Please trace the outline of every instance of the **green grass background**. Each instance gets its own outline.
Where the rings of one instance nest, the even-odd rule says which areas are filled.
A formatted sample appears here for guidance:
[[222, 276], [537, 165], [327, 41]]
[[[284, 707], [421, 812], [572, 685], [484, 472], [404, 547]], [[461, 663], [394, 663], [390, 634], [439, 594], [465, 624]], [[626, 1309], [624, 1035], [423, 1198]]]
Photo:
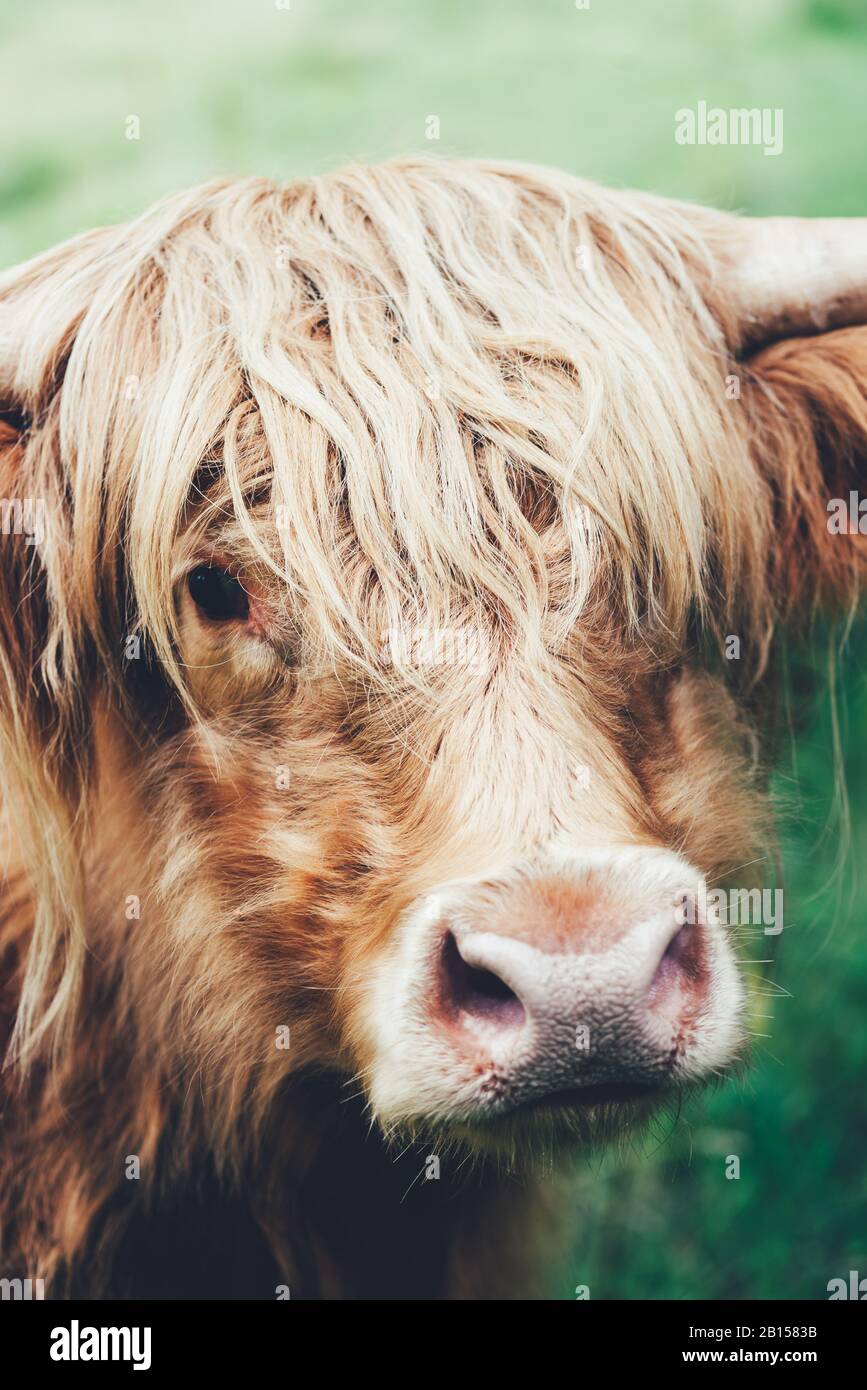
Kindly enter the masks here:
[[[283, 177], [413, 150], [519, 158], [554, 164], [610, 184], [638, 186], [760, 213], [867, 214], [867, 2], [856, 0], [592, 0], [588, 11], [566, 0], [295, 0], [285, 9], [268, 0], [40, 0], [38, 6], [0, 0], [3, 62], [0, 89], [0, 263], [8, 265], [91, 225], [127, 217], [164, 193], [227, 171]], [[676, 1124], [662, 1123], [637, 1151], [587, 1162], [579, 1198], [579, 1233], [566, 1277], [552, 1270], [552, 1285], [562, 1298], [588, 1283], [593, 1298], [822, 1298], [829, 1279], [856, 1268], [867, 1277], [867, 947], [862, 867], [867, 849], [867, 633], [860, 627], [851, 640], [840, 690], [841, 740], [853, 817], [845, 871], [834, 878], [842, 819], [835, 814], [832, 702], [811, 680], [824, 658], [795, 654], [792, 703], [794, 731], [777, 781], [790, 810], [784, 833], [787, 922], [765, 1025], [749, 1075], [685, 1106]], [[684, 148], [674, 142], [674, 111], [704, 98], [710, 105], [784, 108], [784, 153], [774, 159], [751, 147]], [[741, 1156], [741, 1179], [724, 1178], [724, 1157]], [[439, 117], [440, 141], [425, 139], [426, 118]], [[124, 138], [129, 115], [140, 118], [141, 139]]]

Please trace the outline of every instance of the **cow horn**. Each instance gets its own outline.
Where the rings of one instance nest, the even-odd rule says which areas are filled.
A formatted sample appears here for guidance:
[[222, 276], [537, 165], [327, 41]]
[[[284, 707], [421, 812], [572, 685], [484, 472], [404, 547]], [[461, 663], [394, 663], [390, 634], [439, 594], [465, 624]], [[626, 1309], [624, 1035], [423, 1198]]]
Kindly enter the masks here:
[[722, 215], [708, 228], [709, 240], [720, 264], [722, 284], [730, 291], [728, 304], [737, 341], [733, 345], [737, 351], [750, 351], [779, 338], [819, 333], [844, 326], [867, 324], [867, 218], [740, 218]]

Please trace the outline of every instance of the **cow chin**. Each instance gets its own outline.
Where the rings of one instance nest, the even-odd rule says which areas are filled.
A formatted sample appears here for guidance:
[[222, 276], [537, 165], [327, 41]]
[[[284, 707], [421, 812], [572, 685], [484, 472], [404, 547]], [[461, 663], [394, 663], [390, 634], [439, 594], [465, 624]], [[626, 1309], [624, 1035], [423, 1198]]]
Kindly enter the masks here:
[[371, 1109], [386, 1133], [434, 1132], [465, 1140], [474, 1147], [515, 1153], [532, 1148], [541, 1133], [560, 1144], [591, 1142], [637, 1126], [688, 1088], [725, 1071], [742, 1051], [744, 991], [723, 925], [705, 903], [701, 874], [680, 857], [661, 849], [623, 847], [587, 855], [553, 847], [543, 854], [488, 876], [443, 885], [407, 910], [374, 969], [368, 995], [372, 1064], [368, 1070]]

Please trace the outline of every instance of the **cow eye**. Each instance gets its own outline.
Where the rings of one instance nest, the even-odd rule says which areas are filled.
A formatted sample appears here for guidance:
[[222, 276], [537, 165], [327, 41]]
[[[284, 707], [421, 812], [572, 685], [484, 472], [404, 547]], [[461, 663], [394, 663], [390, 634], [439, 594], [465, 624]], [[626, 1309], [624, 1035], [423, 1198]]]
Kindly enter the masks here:
[[249, 604], [247, 594], [239, 580], [225, 569], [207, 565], [201, 565], [189, 572], [187, 580], [189, 593], [201, 612], [211, 621], [245, 620], [249, 613]]

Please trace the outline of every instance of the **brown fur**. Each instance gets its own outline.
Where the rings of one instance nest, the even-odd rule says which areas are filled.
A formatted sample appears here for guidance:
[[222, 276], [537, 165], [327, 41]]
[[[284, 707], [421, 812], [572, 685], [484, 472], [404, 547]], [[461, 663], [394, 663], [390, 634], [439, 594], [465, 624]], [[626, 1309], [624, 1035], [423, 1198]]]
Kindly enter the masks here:
[[[635, 333], [636, 408], [654, 412], [653, 358], [640, 333], [673, 315], [695, 361], [670, 363], [696, 489], [686, 510], [653, 500], [665, 462], [635, 461], [620, 404], [607, 405], [600, 447], [631, 490], [619, 499], [589, 470], [582, 492], [599, 528], [594, 577], [576, 625], [558, 437], [574, 438], [585, 379], [566, 342], [540, 343], [495, 297], [485, 306], [457, 249], [474, 225], [461, 225], [443, 281], [499, 396], [489, 409], [452, 381], [440, 407], [413, 395], [413, 428], [393, 446], [411, 475], [410, 447], [432, 468], [437, 432], [449, 431], [480, 507], [461, 552], [449, 551], [447, 501], [419, 500], [423, 521], [386, 543], [389, 482], [339, 451], [391, 427], [377, 385], [346, 379], [358, 329], [383, 345], [384, 396], [415, 378], [411, 358], [429, 347], [398, 240], [389, 244], [383, 189], [372, 186], [366, 206], [351, 179], [342, 204], [330, 190], [207, 189], [134, 234], [137, 285], [121, 284], [124, 243], [102, 232], [6, 279], [0, 298], [13, 329], [28, 322], [21, 360], [6, 376], [0, 495], [47, 497], [58, 525], [40, 554], [16, 536], [2, 537], [2, 754], [7, 771], [2, 1017], [6, 1045], [0, 1172], [2, 1274], [47, 1278], [51, 1295], [270, 1296], [283, 1283], [298, 1297], [500, 1297], [543, 1292], [561, 1209], [531, 1160], [558, 1139], [557, 1127], [516, 1130], [504, 1165], [464, 1126], [413, 1124], [406, 1138], [381, 1133], [364, 1109], [372, 1054], [366, 1022], [370, 968], [412, 901], [507, 844], [528, 844], [574, 814], [566, 796], [551, 791], [561, 745], [593, 766], [602, 789], [580, 813], [583, 835], [676, 848], [716, 882], [768, 847], [761, 715], [777, 626], [820, 602], [844, 608], [856, 600], [864, 565], [864, 539], [828, 535], [826, 501], [863, 482], [867, 429], [867, 328], [784, 342], [740, 365], [724, 349], [725, 300], [683, 223], [657, 204], [630, 225], [630, 204], [594, 219], [592, 191], [573, 192], [610, 280], [598, 334]], [[346, 439], [329, 438], [326, 417], [263, 388], [263, 360], [208, 383], [207, 411], [191, 388], [174, 474], [180, 500], [171, 534], [148, 533], [130, 500], [144, 466], [148, 422], [175, 407], [148, 367], [155, 336], [184, 345], [184, 298], [206, 292], [173, 279], [166, 257], [221, 218], [213, 244], [229, 247], [213, 320], [234, 274], [254, 277], [268, 253], [253, 226], [264, 208], [272, 221], [332, 219], [329, 256], [295, 274], [286, 341], [315, 383], [341, 382]], [[452, 622], [473, 621], [486, 637], [487, 665], [460, 676], [376, 668], [372, 655], [400, 589], [407, 623], [447, 575]], [[275, 462], [281, 411], [296, 420], [294, 442], [328, 522], [316, 540], [346, 613], [324, 643], [309, 531], [306, 577], [285, 564], [273, 529], [273, 489], [290, 485], [293, 457]], [[195, 557], [220, 555], [245, 577], [259, 634], [230, 640], [198, 623], [180, 582]], [[492, 189], [510, 178], [508, 212], [553, 246], [557, 198], [537, 174], [456, 173], [464, 203], [479, 179], [479, 237], [490, 234]], [[328, 287], [377, 258], [385, 315], [362, 280], [353, 323]], [[419, 219], [445, 217], [436, 172], [406, 174]], [[126, 406], [108, 365], [119, 353], [149, 399]], [[736, 670], [719, 659], [720, 638], [741, 632], [748, 651]], [[515, 784], [496, 789], [489, 769], [500, 748], [510, 749]], [[616, 254], [626, 244], [655, 266], [652, 285]], [[505, 245], [490, 260], [521, 254], [542, 282], [531, 241]], [[120, 654], [129, 632], [144, 633], [144, 658], [133, 667]], [[742, 374], [742, 400], [720, 407], [724, 375]], [[708, 452], [715, 438], [731, 465], [731, 495]], [[680, 248], [679, 269], [646, 233], [656, 215], [661, 243]], [[203, 372], [219, 329], [191, 347]], [[423, 1180], [428, 1154], [444, 1156], [441, 1182]], [[688, 582], [676, 548], [702, 557]], [[141, 1181], [125, 1180], [126, 1156], [140, 1157]], [[274, 1047], [281, 1025], [293, 1030], [288, 1053]], [[88, 302], [114, 276], [98, 314]], [[125, 916], [129, 895], [140, 897], [140, 919]], [[615, 1117], [599, 1115], [592, 1132], [606, 1134]], [[359, 268], [342, 259], [354, 234]], [[533, 418], [536, 395], [552, 418]], [[250, 263], [232, 260], [233, 236]]]

